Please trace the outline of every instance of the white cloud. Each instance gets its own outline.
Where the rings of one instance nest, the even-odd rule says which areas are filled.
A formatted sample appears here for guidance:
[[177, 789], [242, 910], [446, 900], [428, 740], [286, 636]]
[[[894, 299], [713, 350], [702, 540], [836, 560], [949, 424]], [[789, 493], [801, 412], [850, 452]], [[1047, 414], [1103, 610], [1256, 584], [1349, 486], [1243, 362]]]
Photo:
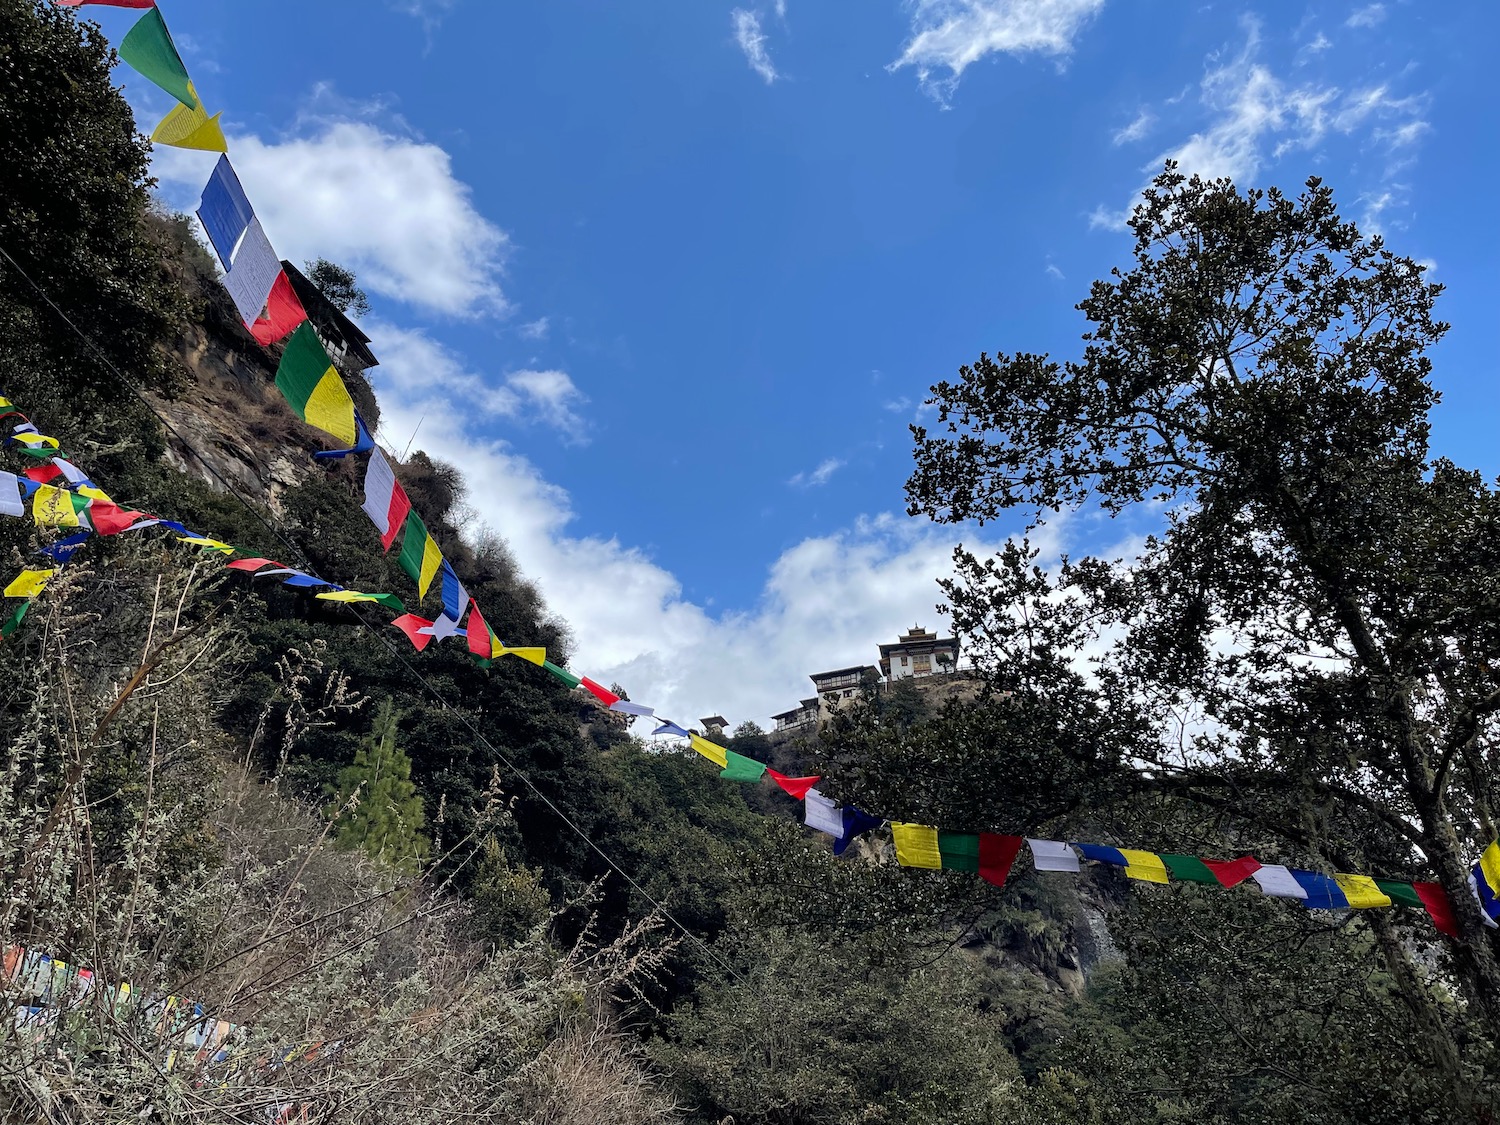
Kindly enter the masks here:
[[[235, 168], [256, 211], [280, 256], [296, 261], [325, 257], [355, 271], [364, 289], [424, 310], [456, 316], [499, 315], [508, 307], [499, 283], [508, 247], [507, 235], [475, 209], [469, 187], [454, 176], [450, 154], [436, 145], [385, 130], [367, 121], [327, 117], [308, 121], [306, 133], [271, 142], [253, 134], [231, 136]], [[192, 206], [217, 157], [158, 147], [152, 169], [163, 182], [191, 192]]]
[[995, 52], [1018, 54], [1029, 52], [1060, 56], [1070, 53], [1074, 39], [1085, 23], [1103, 7], [1105, 0], [913, 0], [912, 35], [889, 70], [913, 66], [923, 87], [941, 102], [946, 100], [968, 66]]
[[384, 408], [386, 397], [437, 399], [455, 404], [459, 413], [473, 421], [501, 419], [543, 424], [559, 431], [571, 444], [587, 441], [587, 422], [575, 409], [588, 401], [565, 372], [553, 370], [522, 370], [509, 373], [498, 381], [467, 371], [461, 359], [421, 332], [396, 329], [378, 320], [365, 326], [381, 342], [377, 352], [383, 362], [372, 373], [378, 386], [391, 393], [382, 395], [382, 435], [401, 446], [410, 432], [392, 426]]
[[891, 413], [902, 414], [908, 411], [913, 404], [911, 399], [903, 395], [902, 397], [884, 402], [883, 409]]
[[1044, 271], [1046, 275], [1056, 280], [1065, 280], [1065, 274], [1054, 264], [1049, 262], [1045, 267]]
[[1313, 39], [1302, 47], [1299, 54], [1310, 56], [1318, 54], [1332, 47], [1333, 43], [1322, 32], [1318, 32]]
[[1112, 142], [1116, 146], [1137, 141], [1145, 136], [1155, 121], [1154, 115], [1148, 109], [1142, 109], [1134, 120], [1114, 134]]
[[787, 0], [775, 0], [774, 5], [774, 10], [778, 19], [784, 22], [786, 18], [787, 10]]
[[1372, 3], [1353, 12], [1346, 21], [1346, 26], [1353, 28], [1373, 28], [1385, 19], [1386, 11], [1383, 3]]
[[[938, 627], [936, 578], [950, 574], [955, 532], [887, 513], [861, 519], [851, 528], [803, 540], [770, 564], [757, 602], [748, 609], [716, 616], [686, 597], [669, 564], [615, 538], [570, 534], [573, 515], [567, 492], [541, 478], [537, 468], [502, 442], [482, 435], [479, 421], [451, 394], [451, 380], [467, 366], [420, 335], [379, 322], [370, 328], [381, 364], [383, 429], [398, 453], [420, 420], [418, 447], [462, 467], [469, 485], [468, 502], [482, 521], [507, 540], [524, 574], [537, 583], [552, 610], [568, 621], [577, 640], [571, 667], [602, 682], [620, 681], [635, 699], [683, 722], [716, 712], [761, 723], [810, 694], [809, 673], [876, 659], [878, 645], [915, 621]], [[969, 548], [982, 552], [998, 545], [968, 537]]]
[[761, 28], [760, 14], [743, 9], [735, 9], [731, 14], [732, 25], [734, 29], [736, 42], [744, 54], [751, 68], [768, 84], [773, 83], [779, 76], [766, 48], [767, 39]]
[[[1278, 159], [1290, 152], [1314, 148], [1331, 133], [1351, 134], [1377, 121], [1396, 121], [1392, 128], [1375, 130], [1371, 136], [1392, 146], [1414, 140], [1427, 126], [1416, 116], [1425, 101], [1420, 97], [1395, 98], [1384, 84], [1344, 93], [1336, 86], [1313, 82], [1291, 87], [1258, 60], [1259, 24], [1246, 19], [1247, 43], [1240, 54], [1207, 70], [1200, 86], [1200, 102], [1210, 115], [1210, 124], [1181, 144], [1158, 155], [1145, 169], [1154, 173], [1168, 160], [1176, 161], [1184, 173], [1211, 178], [1227, 177], [1243, 188], [1257, 179], [1267, 158]], [[1122, 230], [1128, 212], [1099, 207], [1090, 218], [1091, 226]]]
[[808, 488], [821, 486], [827, 484], [834, 474], [847, 463], [842, 460], [833, 458], [826, 458], [817, 467], [809, 472], [800, 472], [794, 475], [787, 483], [794, 487]]
[[530, 340], [541, 340], [547, 337], [551, 325], [548, 317], [544, 316], [536, 320], [520, 325], [518, 332], [522, 338]]

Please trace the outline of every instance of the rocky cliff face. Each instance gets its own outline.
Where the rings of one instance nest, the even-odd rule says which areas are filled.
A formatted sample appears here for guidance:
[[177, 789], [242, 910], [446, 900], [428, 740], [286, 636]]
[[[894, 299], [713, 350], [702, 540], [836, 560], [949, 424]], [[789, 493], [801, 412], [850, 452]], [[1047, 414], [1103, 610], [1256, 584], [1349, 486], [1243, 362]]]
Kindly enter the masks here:
[[193, 325], [172, 349], [190, 379], [187, 391], [170, 399], [153, 396], [152, 405], [167, 421], [168, 461], [220, 491], [228, 487], [266, 505], [274, 514], [281, 515], [281, 495], [305, 480], [314, 469], [309, 454], [308, 431], [274, 388], [276, 359], [238, 327], [211, 323], [206, 326]]

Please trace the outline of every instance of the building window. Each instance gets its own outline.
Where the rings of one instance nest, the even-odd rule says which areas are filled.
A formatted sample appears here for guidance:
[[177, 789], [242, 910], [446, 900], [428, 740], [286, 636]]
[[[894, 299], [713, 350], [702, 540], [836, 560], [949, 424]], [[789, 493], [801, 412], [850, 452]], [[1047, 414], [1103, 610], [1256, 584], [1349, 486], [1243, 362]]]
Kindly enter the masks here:
[[913, 669], [916, 674], [931, 674], [931, 657], [927, 655], [920, 655], [913, 658]]
[[901, 664], [903, 667], [908, 666], [909, 661], [907, 656], [903, 655], [901, 658]]

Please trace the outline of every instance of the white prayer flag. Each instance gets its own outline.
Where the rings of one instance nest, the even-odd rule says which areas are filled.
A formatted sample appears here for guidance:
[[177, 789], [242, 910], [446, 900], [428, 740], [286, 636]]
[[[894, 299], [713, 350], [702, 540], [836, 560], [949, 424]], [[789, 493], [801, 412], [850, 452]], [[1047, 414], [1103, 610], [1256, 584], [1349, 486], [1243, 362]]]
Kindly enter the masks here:
[[234, 261], [223, 280], [246, 326], [252, 323], [259, 317], [282, 270], [280, 262], [257, 218], [252, 220], [235, 254]]
[[1265, 895], [1303, 900], [1307, 899], [1307, 891], [1284, 865], [1262, 865], [1252, 876]]
[[1078, 873], [1080, 869], [1080, 863], [1077, 854], [1071, 846], [1064, 842], [1026, 838], [1032, 853], [1036, 870]]
[[621, 699], [611, 704], [609, 709], [618, 712], [641, 717], [654, 717], [654, 709]]
[[843, 826], [842, 807], [820, 793], [815, 787], [807, 791], [805, 798], [805, 824], [841, 840], [844, 831]]
[[20, 494], [20, 484], [16, 475], [8, 472], [0, 472], [0, 514], [13, 516], [24, 517], [26, 513], [25, 503]]

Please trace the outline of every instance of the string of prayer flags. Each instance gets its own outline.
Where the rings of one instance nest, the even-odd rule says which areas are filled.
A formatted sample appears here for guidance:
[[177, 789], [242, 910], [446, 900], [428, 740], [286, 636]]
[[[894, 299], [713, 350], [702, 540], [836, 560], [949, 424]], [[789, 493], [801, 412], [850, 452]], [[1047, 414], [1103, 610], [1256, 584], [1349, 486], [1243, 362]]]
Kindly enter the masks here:
[[388, 552], [411, 510], [411, 503], [381, 451], [377, 448], [372, 451], [367, 465], [364, 485], [365, 499], [362, 508], [379, 530], [383, 548]]
[[23, 498], [19, 481], [15, 474], [0, 471], [0, 515], [24, 517], [26, 513], [25, 502]]
[[803, 800], [816, 784], [821, 780], [821, 776], [791, 777], [768, 767], [767, 774], [778, 786], [795, 799]]
[[278, 343], [309, 318], [283, 267], [266, 298], [264, 313], [249, 326], [250, 333], [257, 342], [267, 347]]
[[726, 749], [726, 764], [720, 775], [720, 779], [748, 783], [758, 783], [764, 775], [767, 769], [765, 764], [757, 760]]
[[726, 748], [711, 741], [698, 734], [690, 732], [689, 739], [691, 747], [698, 753], [716, 764], [722, 769], [727, 767], [727, 753]]
[[[265, 234], [259, 219], [253, 216], [248, 227], [241, 238], [223, 280], [223, 284], [233, 300], [241, 320], [248, 328], [260, 318], [282, 269], [281, 262]], [[287, 390], [278, 371], [277, 384], [300, 417], [305, 417], [305, 393], [300, 400]], [[354, 432], [351, 425], [348, 441], [354, 442]], [[307, 393], [316, 385], [318, 380], [314, 377]], [[321, 423], [306, 419], [316, 425]]]
[[421, 631], [432, 626], [432, 621], [408, 613], [402, 615], [391, 622], [392, 626], [396, 627], [406, 635], [418, 652], [423, 651], [432, 640], [431, 634]]
[[225, 270], [230, 269], [236, 249], [254, 217], [254, 211], [227, 156], [221, 156], [202, 194], [197, 214]]
[[[305, 322], [292, 333], [281, 359], [275, 381], [278, 388], [300, 418], [352, 446], [357, 440], [353, 402], [338, 372], [309, 322]], [[253, 220], [251, 230], [259, 229]]]
[[401, 551], [398, 557], [399, 566], [418, 584], [419, 600], [423, 600], [443, 560], [440, 550], [418, 514], [413, 510], [408, 513], [405, 522], [405, 529]]
[[43, 459], [50, 459], [60, 448], [59, 440], [42, 434], [28, 423], [15, 428], [8, 442], [22, 447], [21, 451], [25, 454]]
[[1332, 877], [1322, 873], [1299, 869], [1290, 869], [1293, 877], [1304, 890], [1303, 905], [1310, 909], [1346, 909], [1349, 905], [1348, 901], [1341, 889]]
[[807, 826], [837, 838], [843, 838], [843, 820], [840, 806], [825, 796], [814, 787], [807, 790], [804, 802], [804, 822]]
[[[556, 665], [549, 661], [544, 661], [542, 667], [548, 672], [564, 682], [570, 689], [578, 687], [582, 680], [567, 670]], [[687, 735], [687, 731], [682, 731], [683, 736]]]
[[152, 5], [124, 37], [117, 48], [118, 55], [138, 72], [191, 109], [198, 109], [199, 103], [193, 92], [189, 76], [159, 10]]
[[153, 143], [188, 149], [227, 153], [227, 143], [220, 124], [221, 113], [208, 116], [202, 105], [195, 88], [190, 81], [187, 88], [198, 105], [191, 107], [185, 104], [176, 105], [152, 132], [150, 138]]
[[1027, 843], [1032, 853], [1035, 869], [1039, 871], [1051, 871], [1077, 873], [1081, 870], [1078, 856], [1066, 842], [1027, 838]]
[[1076, 843], [1072, 846], [1079, 849], [1087, 859], [1112, 865], [1123, 867], [1128, 878], [1144, 881], [1165, 884], [1169, 882], [1168, 869], [1160, 857], [1154, 853], [1089, 844]]
[[3, 592], [4, 597], [32, 598], [40, 594], [56, 572], [53, 568], [44, 570], [24, 570], [6, 586]]

